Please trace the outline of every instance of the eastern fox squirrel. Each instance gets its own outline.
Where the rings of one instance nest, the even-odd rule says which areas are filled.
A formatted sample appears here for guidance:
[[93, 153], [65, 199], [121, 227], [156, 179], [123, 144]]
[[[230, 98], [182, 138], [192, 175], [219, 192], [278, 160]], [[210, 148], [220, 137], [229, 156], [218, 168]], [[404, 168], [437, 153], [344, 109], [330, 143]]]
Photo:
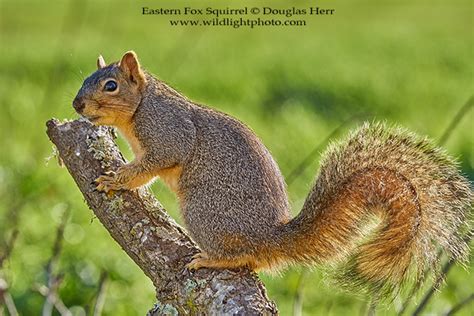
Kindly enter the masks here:
[[[73, 102], [76, 111], [97, 125], [111, 125], [117, 127], [132, 147], [135, 159], [114, 172], [108, 172], [96, 180], [98, 190], [107, 192], [113, 190], [131, 190], [146, 184], [158, 176], [176, 193], [187, 230], [202, 250], [187, 264], [190, 269], [247, 267], [253, 270], [270, 270], [294, 263], [346, 263], [343, 273], [355, 285], [372, 293], [392, 292], [408, 279], [408, 270], [414, 269], [415, 280], [421, 280], [424, 268], [436, 264], [436, 247], [441, 246], [454, 259], [467, 258], [468, 246], [461, 236], [468, 224], [467, 218], [473, 198], [470, 184], [459, 172], [454, 161], [429, 141], [399, 128], [391, 128], [379, 123], [366, 124], [354, 131], [344, 141], [331, 145], [324, 156], [316, 181], [298, 216], [291, 218], [285, 183], [277, 164], [259, 138], [243, 123], [225, 114], [193, 102], [142, 69], [135, 53], [131, 51], [124, 54], [120, 61], [107, 65], [101, 55], [97, 62], [98, 70], [85, 80]], [[365, 223], [375, 215], [380, 221], [377, 228], [368, 233]]]

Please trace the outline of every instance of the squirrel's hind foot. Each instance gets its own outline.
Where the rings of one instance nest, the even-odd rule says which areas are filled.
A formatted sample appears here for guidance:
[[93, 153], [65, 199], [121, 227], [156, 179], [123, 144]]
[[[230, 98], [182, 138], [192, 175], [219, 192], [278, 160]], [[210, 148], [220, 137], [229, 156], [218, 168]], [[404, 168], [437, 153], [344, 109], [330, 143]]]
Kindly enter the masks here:
[[190, 270], [197, 270], [201, 268], [222, 269], [236, 269], [247, 268], [255, 271], [255, 262], [253, 263], [245, 257], [236, 258], [228, 259], [214, 259], [209, 257], [207, 253], [203, 252], [199, 252], [192, 257], [192, 260], [185, 266]]
[[199, 252], [194, 255], [193, 254], [192, 260], [185, 266], [190, 270], [197, 270], [201, 268], [216, 268], [216, 263], [219, 261], [210, 259], [206, 253], [204, 252]]

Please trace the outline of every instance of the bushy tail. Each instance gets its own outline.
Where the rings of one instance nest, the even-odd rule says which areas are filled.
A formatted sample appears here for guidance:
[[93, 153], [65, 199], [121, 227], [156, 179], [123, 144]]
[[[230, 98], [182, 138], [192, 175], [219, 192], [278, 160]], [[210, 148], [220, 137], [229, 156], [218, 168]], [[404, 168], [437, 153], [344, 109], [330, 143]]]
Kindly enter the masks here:
[[344, 263], [343, 279], [349, 284], [377, 295], [393, 293], [413, 272], [416, 282], [420, 281], [426, 268], [436, 266], [437, 248], [442, 247], [453, 259], [466, 259], [468, 246], [462, 237], [468, 225], [468, 214], [474, 197], [468, 181], [460, 173], [455, 162], [440, 149], [435, 147], [426, 139], [418, 137], [400, 128], [390, 128], [381, 123], [364, 125], [353, 133], [344, 141], [331, 145], [322, 161], [319, 176], [299, 215], [281, 228], [278, 234], [278, 246], [283, 255], [291, 260], [322, 263]]

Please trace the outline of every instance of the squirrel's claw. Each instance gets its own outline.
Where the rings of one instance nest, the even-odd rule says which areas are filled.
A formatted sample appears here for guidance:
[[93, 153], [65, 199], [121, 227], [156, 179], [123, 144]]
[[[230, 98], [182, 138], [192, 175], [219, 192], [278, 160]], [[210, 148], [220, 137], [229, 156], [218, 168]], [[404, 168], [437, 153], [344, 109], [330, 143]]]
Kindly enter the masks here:
[[198, 270], [199, 268], [206, 267], [200, 263], [200, 259], [193, 259], [192, 261], [187, 264], [186, 263], [186, 268], [190, 270]]
[[189, 262], [186, 266], [187, 269], [192, 270], [197, 270], [201, 268], [204, 268], [209, 266], [209, 259], [206, 253], [200, 252], [193, 255], [192, 258], [191, 262]]
[[192, 259], [204, 258], [208, 258], [207, 255], [201, 252], [199, 252], [195, 254], [192, 257]]

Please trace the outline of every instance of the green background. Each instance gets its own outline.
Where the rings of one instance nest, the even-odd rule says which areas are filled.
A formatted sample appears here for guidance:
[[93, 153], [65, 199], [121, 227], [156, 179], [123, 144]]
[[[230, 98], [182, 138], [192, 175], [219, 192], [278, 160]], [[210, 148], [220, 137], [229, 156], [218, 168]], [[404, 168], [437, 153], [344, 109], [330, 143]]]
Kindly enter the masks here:
[[[9, 283], [14, 300], [23, 315], [38, 315], [45, 299], [34, 289], [45, 282], [44, 267], [50, 257], [57, 227], [65, 210], [69, 212], [61, 256], [56, 270], [65, 276], [59, 291], [63, 301], [78, 315], [84, 315], [93, 300], [101, 271], [108, 271], [109, 276], [104, 313], [110, 315], [143, 315], [154, 303], [154, 293], [151, 283], [116, 244], [86, 206], [80, 193], [66, 170], [59, 168], [54, 159], [46, 161], [53, 151], [45, 133], [45, 122], [50, 118], [76, 118], [71, 103], [84, 78], [94, 71], [97, 55], [102, 54], [108, 62], [117, 61], [126, 50], [136, 50], [143, 66], [192, 99], [228, 113], [247, 123], [261, 137], [276, 159], [286, 176], [338, 126], [358, 113], [366, 113], [368, 118], [400, 124], [418, 133], [439, 139], [456, 113], [473, 93], [474, 41], [473, 5], [471, 1], [302, 1], [127, 1], [0, 1], [0, 240], [6, 240], [16, 224], [19, 236], [12, 254], [1, 272]], [[141, 6], [178, 8], [189, 5], [204, 7], [211, 5], [217, 8], [249, 6], [298, 7], [318, 6], [337, 9], [335, 16], [303, 17], [308, 22], [306, 27], [267, 27], [234, 29], [229, 27], [170, 27], [168, 16], [141, 16]], [[364, 298], [341, 292], [327, 283], [320, 270], [316, 268], [302, 277], [302, 312], [306, 315], [356, 315], [365, 313], [367, 304]], [[444, 312], [473, 292], [472, 261], [465, 269], [457, 266], [450, 274], [444, 287], [430, 302], [426, 310], [436, 314]], [[460, 160], [462, 170], [472, 181], [474, 177], [473, 129], [474, 115], [471, 111], [462, 116], [445, 145], [446, 149]], [[262, 274], [270, 297], [275, 300], [282, 315], [292, 315], [301, 268], [296, 267], [276, 276]], [[288, 187], [294, 214], [300, 210], [318, 166], [318, 155]], [[158, 181], [151, 188], [178, 222], [177, 205], [173, 195]], [[394, 303], [383, 306], [379, 311], [381, 315], [393, 315], [403, 300], [397, 298]], [[354, 119], [333, 137], [341, 137], [359, 122]], [[128, 159], [133, 157], [125, 142], [119, 142]], [[467, 316], [473, 308], [472, 304], [458, 314]]]

